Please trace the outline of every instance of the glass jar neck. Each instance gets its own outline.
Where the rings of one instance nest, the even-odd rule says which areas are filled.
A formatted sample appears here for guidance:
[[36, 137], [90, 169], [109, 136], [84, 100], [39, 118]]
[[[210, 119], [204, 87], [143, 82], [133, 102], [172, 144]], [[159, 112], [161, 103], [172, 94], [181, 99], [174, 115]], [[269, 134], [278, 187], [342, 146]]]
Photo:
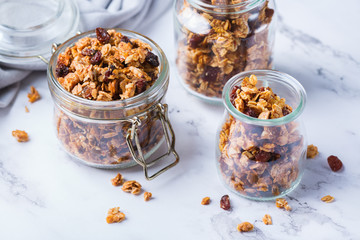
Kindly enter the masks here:
[[211, 1], [205, 0], [187, 0], [188, 3], [195, 8], [209, 13], [216, 14], [239, 14], [247, 12], [259, 6], [265, 2], [267, 0], [243, 0], [237, 3], [231, 4], [211, 4]]
[[[226, 109], [231, 115], [240, 121], [255, 125], [266, 126], [272, 126], [281, 125], [296, 120], [302, 113], [306, 104], [306, 92], [302, 85], [294, 78], [287, 74], [273, 70], [253, 70], [251, 71], [243, 72], [232, 77], [225, 85], [223, 91], [222, 99]], [[236, 109], [231, 102], [230, 93], [235, 86], [239, 86], [244, 78], [253, 74], [256, 76], [259, 84], [264, 87], [270, 87], [273, 89], [274, 93], [285, 99], [287, 104], [293, 108], [293, 111], [289, 114], [283, 117], [274, 119], [258, 119], [244, 114]], [[279, 88], [283, 92], [277, 92]]]

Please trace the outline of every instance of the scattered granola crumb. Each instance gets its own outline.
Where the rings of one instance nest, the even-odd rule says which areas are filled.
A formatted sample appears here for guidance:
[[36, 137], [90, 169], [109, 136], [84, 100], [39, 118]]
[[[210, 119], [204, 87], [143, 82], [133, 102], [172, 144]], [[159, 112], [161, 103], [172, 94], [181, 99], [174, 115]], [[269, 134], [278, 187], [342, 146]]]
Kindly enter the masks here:
[[340, 170], [341, 169], [343, 165], [342, 162], [337, 156], [332, 155], [330, 156], [329, 156], [327, 160], [328, 160], [328, 163], [332, 171], [336, 172]]
[[141, 184], [134, 180], [130, 180], [132, 181], [127, 181], [123, 183], [122, 190], [126, 192], [131, 192], [133, 194], [139, 194], [141, 191]]
[[287, 203], [286, 199], [282, 198], [278, 198], [277, 200], [276, 198], [276, 207], [281, 208], [283, 208], [288, 211], [291, 211], [291, 208], [289, 204], [288, 206], [288, 201]]
[[209, 205], [210, 201], [210, 197], [204, 197], [201, 202], [202, 205]]
[[124, 220], [125, 218], [125, 214], [119, 211], [119, 207], [117, 207], [109, 209], [108, 213], [108, 217], [107, 215], [106, 220], [108, 224], [120, 222]]
[[28, 135], [25, 131], [19, 130], [15, 130], [13, 131], [12, 132], [12, 136], [16, 138], [18, 142], [25, 142], [29, 141], [29, 139]]
[[262, 220], [263, 221], [265, 225], [272, 225], [272, 219], [270, 215], [266, 214], [265, 214]]
[[28, 96], [29, 100], [27, 100], [31, 103], [35, 103], [34, 102], [40, 99], [40, 96], [38, 92], [35, 88], [36, 87], [31, 86], [30, 93], [28, 93]]
[[252, 231], [254, 227], [253, 224], [252, 224], [248, 222], [244, 222], [239, 224], [238, 223], [237, 229], [238, 231], [243, 232], [247, 232]]
[[112, 185], [117, 186], [119, 186], [123, 184], [123, 177], [119, 172], [112, 180], [111, 178]]
[[308, 145], [307, 150], [307, 158], [314, 158], [319, 154], [318, 149], [315, 145], [311, 144], [312, 145]]
[[331, 195], [327, 195], [322, 198], [321, 199], [323, 202], [330, 203], [334, 201], [334, 197], [330, 196]]
[[152, 196], [152, 193], [150, 192], [144, 192], [144, 199], [145, 201], [149, 201]]
[[29, 110], [27, 106], [25, 106], [25, 112], [28, 113], [29, 113]]

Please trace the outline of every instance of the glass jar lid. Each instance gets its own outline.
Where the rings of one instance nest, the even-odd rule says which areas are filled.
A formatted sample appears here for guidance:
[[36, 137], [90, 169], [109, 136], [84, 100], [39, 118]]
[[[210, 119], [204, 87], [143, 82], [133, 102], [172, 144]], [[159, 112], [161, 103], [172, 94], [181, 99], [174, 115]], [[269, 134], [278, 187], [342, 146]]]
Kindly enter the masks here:
[[72, 36], [78, 31], [79, 19], [79, 11], [75, 1], [67, 0], [0, 0], [0, 62], [10, 65], [27, 64], [39, 61], [39, 55], [48, 59], [51, 54], [51, 48], [52, 44], [62, 42]]

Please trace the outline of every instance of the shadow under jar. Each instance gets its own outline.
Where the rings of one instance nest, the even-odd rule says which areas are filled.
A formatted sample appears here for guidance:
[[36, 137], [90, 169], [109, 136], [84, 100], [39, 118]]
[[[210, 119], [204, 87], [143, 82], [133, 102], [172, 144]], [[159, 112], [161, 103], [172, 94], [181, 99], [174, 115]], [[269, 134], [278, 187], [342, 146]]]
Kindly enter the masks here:
[[224, 86], [229, 79], [236, 74], [245, 71], [256, 69], [272, 69], [272, 51], [274, 42], [275, 26], [275, 8], [273, 0], [177, 0], [175, 4], [175, 38], [177, 49], [177, 55], [176, 62], [178, 74], [181, 82], [186, 89], [196, 96], [210, 102], [221, 102], [221, 95]]
[[[282, 196], [292, 191], [300, 183], [304, 169], [304, 161], [306, 157], [306, 136], [301, 117], [306, 101], [306, 94], [304, 89], [298, 81], [285, 73], [269, 70], [254, 70], [236, 75], [225, 84], [223, 95], [223, 103], [226, 108], [223, 120], [217, 134], [216, 154], [218, 173], [225, 186], [239, 195], [254, 200], [271, 200]], [[243, 88], [242, 82], [253, 73], [257, 78], [256, 88], [266, 91], [259, 93], [245, 94], [242, 89], [252, 92], [251, 88]], [[260, 113], [256, 113], [256, 108], [261, 109], [263, 105], [271, 109], [270, 112]], [[242, 112], [238, 110], [245, 105], [240, 104], [241, 101], [249, 96], [250, 97]], [[267, 86], [271, 88], [274, 93], [270, 96]], [[252, 110], [247, 110], [248, 106], [253, 106]], [[279, 111], [275, 109], [280, 106]]]
[[[139, 164], [144, 168], [145, 176], [149, 181], [177, 163], [179, 158], [175, 150], [175, 136], [168, 117], [167, 106], [163, 101], [168, 87], [169, 79], [169, 66], [166, 56], [157, 44], [144, 36], [131, 31], [120, 29], [113, 29], [122, 34], [124, 43], [113, 43], [116, 44], [130, 44], [134, 46], [144, 43], [152, 48], [151, 53], [158, 56], [158, 69], [156, 76], [152, 76], [153, 85], [142, 92], [126, 99], [107, 101], [97, 101], [84, 98], [73, 94], [77, 89], [73, 88], [71, 92], [64, 88], [57, 78], [63, 71], [69, 71], [65, 68], [59, 70], [59, 59], [65, 59], [61, 54], [65, 53], [71, 46], [84, 43], [83, 39], [88, 37], [96, 40], [97, 34], [93, 31], [85, 32], [66, 41], [55, 50], [48, 65], [48, 83], [55, 106], [54, 115], [57, 138], [67, 153], [76, 159], [90, 166], [100, 168], [126, 168]], [[150, 177], [148, 174], [147, 168], [162, 158], [173, 154], [176, 160]], [[115, 79], [103, 80], [99, 83], [102, 87], [103, 82], [114, 83], [120, 94], [125, 94], [124, 89], [129, 90], [130, 82], [126, 80], [129, 85], [124, 86]], [[160, 148], [165, 139], [168, 148], [167, 152], [159, 157], [151, 161], [147, 159]], [[124, 59], [122, 63], [118, 62], [119, 66], [104, 66], [114, 72], [120, 66], [129, 67], [130, 63], [126, 64]], [[101, 50], [104, 57], [104, 49], [109, 48], [109, 44], [105, 44]], [[81, 50], [82, 54], [86, 54], [91, 50]], [[87, 91], [86, 86], [78, 95]], [[110, 78], [111, 74], [105, 72], [105, 76]], [[100, 71], [92, 77], [99, 77]], [[60, 81], [67, 81], [66, 76]], [[91, 56], [96, 57], [96, 52]], [[116, 46], [110, 51], [116, 50]], [[152, 66], [145, 66], [145, 69]], [[95, 46], [100, 45], [95, 42]], [[140, 51], [136, 49], [132, 52]], [[70, 64], [69, 69], [73, 67]], [[108, 95], [104, 92], [104, 96]]]

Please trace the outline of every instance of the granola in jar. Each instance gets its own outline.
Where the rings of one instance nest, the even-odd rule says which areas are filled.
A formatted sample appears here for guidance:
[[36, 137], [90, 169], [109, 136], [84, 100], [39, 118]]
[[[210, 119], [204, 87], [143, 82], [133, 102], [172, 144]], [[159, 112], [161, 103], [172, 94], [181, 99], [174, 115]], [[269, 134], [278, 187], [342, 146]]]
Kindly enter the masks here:
[[[240, 195], [253, 199], [264, 200], [274, 199], [285, 194], [295, 188], [301, 180], [303, 169], [303, 161], [306, 157], [306, 144], [302, 124], [298, 117], [304, 107], [306, 95], [302, 87], [296, 80], [285, 74], [269, 70], [252, 71], [260, 75], [260, 81], [256, 76], [249, 73], [240, 74], [231, 79], [224, 92], [224, 102], [227, 109], [224, 122], [221, 126], [218, 137], [218, 169], [222, 179], [229, 188]], [[298, 93], [284, 87], [289, 85], [283, 83], [288, 80], [294, 81], [294, 89], [299, 89]], [[281, 98], [285, 94], [287, 98]]]
[[[48, 72], [49, 87], [55, 103], [55, 123], [57, 136], [65, 150], [73, 157], [91, 166], [103, 168], [123, 168], [132, 166], [138, 163], [145, 167], [147, 158], [156, 151], [165, 138], [171, 148], [168, 154], [161, 155], [164, 157], [174, 153], [177, 163], [178, 157], [174, 149], [174, 134], [167, 116], [167, 106], [164, 102], [169, 80], [169, 66], [165, 55], [157, 44], [151, 40], [137, 33], [121, 29], [108, 29], [98, 28], [94, 31], [91, 31], [75, 36], [58, 47], [50, 60]], [[165, 134], [172, 136], [164, 138]]]
[[274, 3], [270, 0], [263, 0], [259, 1], [247, 0], [178, 0], [175, 6], [175, 24], [177, 51], [177, 57], [176, 61], [178, 73], [186, 88], [196, 95], [209, 100], [219, 101], [225, 84], [231, 77], [240, 72], [256, 69], [272, 69], [272, 51], [274, 40], [274, 24], [275, 20], [274, 11]]

